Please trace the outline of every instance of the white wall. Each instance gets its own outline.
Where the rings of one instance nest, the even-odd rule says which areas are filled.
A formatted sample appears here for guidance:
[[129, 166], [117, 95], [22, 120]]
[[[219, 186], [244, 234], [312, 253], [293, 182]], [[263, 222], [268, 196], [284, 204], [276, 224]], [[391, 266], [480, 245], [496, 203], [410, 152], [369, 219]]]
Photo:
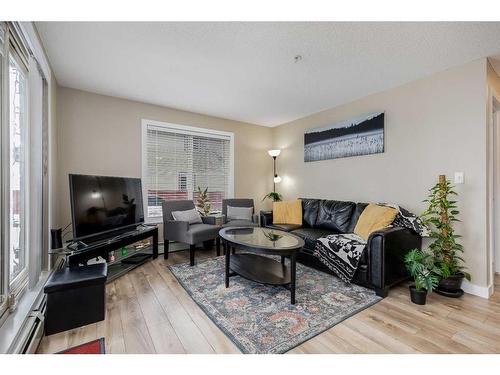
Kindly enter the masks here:
[[146, 119], [233, 132], [235, 145], [235, 198], [254, 198], [257, 210], [265, 206], [261, 203], [262, 197], [272, 189], [272, 160], [267, 153], [272, 144], [272, 132], [270, 128], [198, 114], [132, 101], [62, 87], [58, 87], [57, 96], [58, 148], [58, 179], [59, 215], [62, 227], [70, 222], [70, 204], [68, 174], [73, 173], [118, 176], [141, 177], [141, 119]]
[[[424, 200], [429, 188], [436, 183], [438, 174], [445, 174], [451, 179], [455, 171], [465, 172], [465, 184], [457, 186], [462, 222], [456, 226], [465, 248], [464, 258], [472, 275], [472, 285], [467, 288], [481, 295], [488, 284], [488, 265], [492, 263], [488, 256], [487, 215], [487, 112], [486, 108], [487, 62], [481, 59], [390, 90], [372, 95], [348, 104], [317, 113], [272, 129], [220, 119], [64, 88], [58, 88], [58, 179], [61, 225], [69, 221], [68, 173], [89, 173], [115, 175], [140, 176], [140, 119], [145, 118], [230, 131], [236, 134], [235, 192], [237, 197], [252, 196], [260, 205], [260, 199], [270, 188], [271, 160], [265, 151], [271, 147], [283, 149], [278, 161], [278, 172], [284, 179], [276, 188], [288, 199], [299, 197], [311, 197], [372, 202], [396, 202], [419, 214], [425, 209]], [[385, 111], [385, 152], [381, 154], [307, 163], [303, 162], [303, 135], [305, 130], [326, 125], [376, 111]]]
[[[465, 248], [464, 258], [472, 275], [472, 283], [480, 287], [486, 287], [487, 283], [486, 170], [486, 60], [482, 59], [390, 90], [372, 95], [348, 104], [324, 111], [273, 129], [273, 139], [274, 147], [283, 149], [279, 159], [279, 173], [284, 178], [278, 189], [286, 198], [307, 197], [372, 202], [395, 202], [419, 214], [426, 208], [422, 201], [426, 196], [428, 189], [436, 183], [439, 174], [445, 174], [452, 179], [455, 171], [464, 171], [466, 184], [457, 186], [462, 223], [457, 226], [457, 232], [463, 236], [462, 242]], [[305, 130], [330, 124], [376, 111], [385, 111], [385, 152], [381, 154], [305, 163], [303, 159], [303, 135]]]

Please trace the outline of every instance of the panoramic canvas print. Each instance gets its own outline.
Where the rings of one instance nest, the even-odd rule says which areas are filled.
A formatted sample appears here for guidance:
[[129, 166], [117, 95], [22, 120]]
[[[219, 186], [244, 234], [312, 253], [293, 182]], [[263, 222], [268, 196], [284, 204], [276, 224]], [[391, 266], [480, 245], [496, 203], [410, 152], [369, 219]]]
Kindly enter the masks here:
[[320, 128], [312, 129], [304, 133], [304, 161], [308, 162], [346, 157], [380, 153], [384, 152], [384, 113], [380, 112], [357, 118], [352, 119], [335, 124]]

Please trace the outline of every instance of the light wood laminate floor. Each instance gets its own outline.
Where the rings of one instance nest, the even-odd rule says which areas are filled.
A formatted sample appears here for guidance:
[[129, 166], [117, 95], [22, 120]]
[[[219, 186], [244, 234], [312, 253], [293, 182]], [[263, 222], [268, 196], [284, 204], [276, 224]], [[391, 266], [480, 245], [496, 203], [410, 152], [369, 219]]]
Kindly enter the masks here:
[[[171, 253], [170, 259], [166, 261], [161, 258], [145, 264], [107, 285], [107, 303], [106, 320], [66, 332], [44, 337], [38, 349], [38, 353], [52, 353], [105, 336], [106, 353], [241, 353], [236, 347], [201, 310], [171, 274], [165, 265], [188, 261], [189, 255], [187, 251]], [[466, 294], [461, 299], [450, 299], [434, 294], [429, 296], [427, 305], [420, 306], [410, 303], [407, 284], [393, 288], [387, 298], [295, 348], [288, 353], [500, 353], [500, 278], [497, 274], [495, 281], [497, 292], [488, 300]], [[197, 260], [216, 255], [214, 251], [197, 251]]]

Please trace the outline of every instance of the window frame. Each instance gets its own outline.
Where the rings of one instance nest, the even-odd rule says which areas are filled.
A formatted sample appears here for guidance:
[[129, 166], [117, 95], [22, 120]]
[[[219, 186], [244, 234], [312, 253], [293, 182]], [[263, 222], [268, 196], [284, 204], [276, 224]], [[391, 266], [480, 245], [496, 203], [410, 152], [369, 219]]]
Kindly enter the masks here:
[[8, 97], [7, 93], [8, 85], [8, 80], [5, 78], [8, 77], [8, 64], [5, 64], [6, 58], [5, 54], [8, 50], [7, 45], [8, 42], [6, 29], [4, 24], [0, 24], [3, 32], [3, 37], [0, 37], [0, 126], [1, 124], [0, 133], [0, 179], [1, 195], [2, 199], [0, 199], [0, 327], [7, 314], [8, 304], [9, 264], [8, 257], [5, 256], [5, 243], [3, 219], [2, 214], [4, 211], [4, 190], [3, 183], [5, 180], [2, 160], [5, 158], [5, 151], [2, 146], [5, 135], [5, 128], [2, 124], [6, 124], [7, 115], [4, 109], [8, 103]]
[[[12, 281], [10, 278], [10, 268], [8, 276], [9, 282], [9, 295], [13, 294], [17, 297], [24, 291], [28, 284], [30, 251], [29, 250], [29, 230], [28, 223], [29, 201], [30, 196], [29, 183], [30, 149], [29, 145], [30, 135], [29, 137], [30, 121], [30, 106], [29, 102], [30, 82], [29, 70], [15, 49], [10, 48], [7, 55], [8, 62], [7, 69], [10, 69], [10, 57], [14, 60], [18, 68], [23, 72], [25, 80], [25, 97], [24, 99], [26, 104], [24, 118], [24, 133], [21, 140], [24, 144], [23, 156], [23, 167], [21, 172], [24, 176], [22, 182], [24, 191], [23, 196], [23, 201], [21, 205], [22, 214], [24, 215], [23, 222], [24, 268]], [[7, 187], [4, 199], [4, 207], [6, 218], [5, 224], [9, 227], [10, 219], [10, 172], [9, 167], [5, 166], [4, 178], [5, 177], [4, 183]], [[4, 109], [7, 111], [7, 125], [8, 129], [6, 132], [7, 141], [3, 145], [6, 149], [8, 157], [7, 160], [10, 160], [10, 107]], [[8, 266], [10, 267], [10, 227], [4, 233], [4, 240], [7, 245], [8, 257]], [[8, 105], [10, 106], [10, 86], [9, 88]], [[11, 84], [8, 81], [7, 85]]]
[[234, 158], [234, 133], [225, 131], [211, 129], [152, 120], [146, 119], [141, 119], [141, 160], [142, 170], [141, 174], [143, 198], [144, 216], [146, 223], [162, 223], [163, 219], [160, 217], [148, 217], [148, 210], [147, 187], [145, 183], [148, 169], [147, 164], [147, 131], [149, 126], [160, 128], [166, 131], [174, 132], [178, 134], [182, 134], [195, 136], [197, 135], [205, 137], [220, 139], [229, 139], [230, 150], [229, 151], [229, 165], [228, 198], [234, 198], [234, 167], [235, 163]]

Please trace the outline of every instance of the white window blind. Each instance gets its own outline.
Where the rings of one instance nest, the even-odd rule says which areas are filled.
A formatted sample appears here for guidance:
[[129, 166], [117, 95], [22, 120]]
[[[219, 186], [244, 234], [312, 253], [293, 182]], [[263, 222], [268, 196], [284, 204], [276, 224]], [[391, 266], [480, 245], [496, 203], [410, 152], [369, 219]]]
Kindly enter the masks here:
[[196, 201], [198, 195], [197, 191], [199, 186], [203, 190], [207, 187], [212, 211], [220, 211], [222, 207], [222, 199], [233, 197], [233, 134], [225, 132], [143, 120], [143, 185], [146, 217], [153, 221], [163, 218], [161, 206], [164, 200], [178, 200], [187, 199]]

